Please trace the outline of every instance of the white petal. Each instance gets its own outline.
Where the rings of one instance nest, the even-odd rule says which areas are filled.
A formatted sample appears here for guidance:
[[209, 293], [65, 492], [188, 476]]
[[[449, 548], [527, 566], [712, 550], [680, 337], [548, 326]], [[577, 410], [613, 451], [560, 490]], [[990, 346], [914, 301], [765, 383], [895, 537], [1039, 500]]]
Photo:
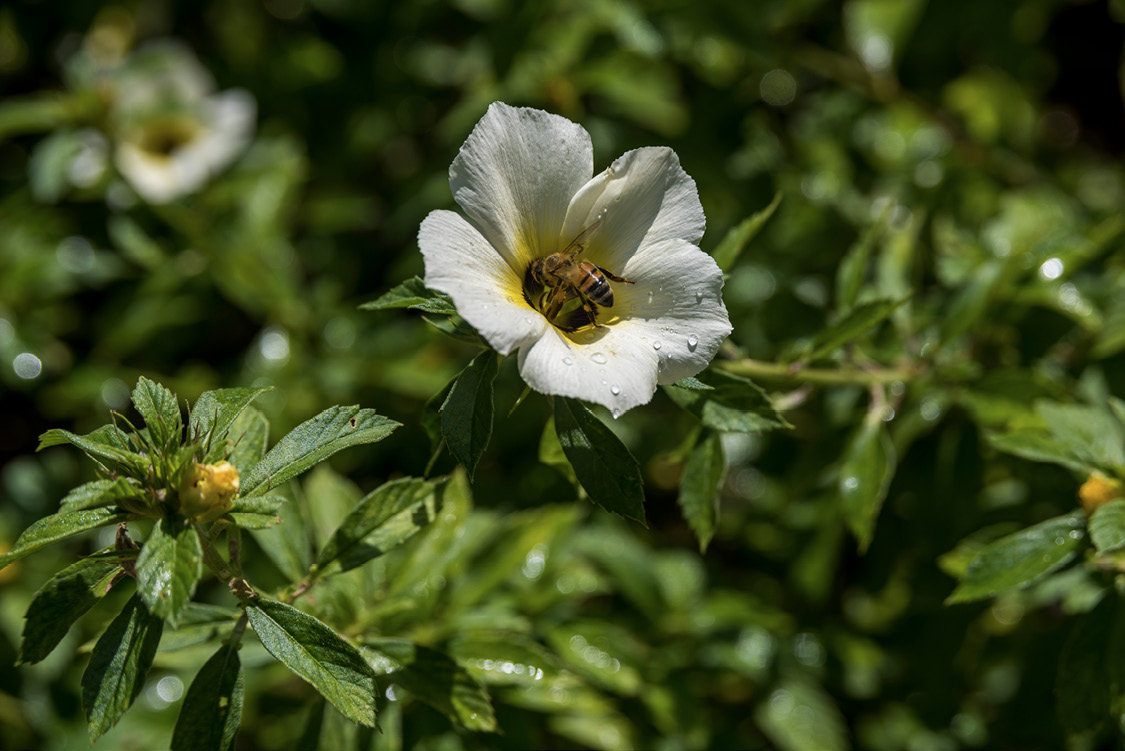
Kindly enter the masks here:
[[592, 176], [592, 145], [588, 133], [580, 126], [562, 117], [536, 109], [511, 107], [502, 103], [493, 103], [465, 142], [450, 168], [450, 182], [455, 200], [496, 250], [520, 273], [534, 259], [556, 251], [570, 199]]
[[631, 258], [624, 270], [626, 278], [636, 280], [634, 285], [614, 284], [615, 304], [610, 310], [620, 318], [611, 328], [628, 336], [644, 341], [650, 350], [655, 350], [659, 356], [658, 383], [665, 384], [696, 374], [706, 367], [732, 329], [727, 311], [721, 297], [723, 283], [722, 272], [711, 257], [695, 246], [680, 240], [673, 240], [653, 245], [645, 245]]
[[519, 365], [521, 376], [534, 389], [542, 393], [571, 397], [603, 405], [616, 417], [631, 408], [651, 401], [657, 384], [656, 352], [642, 339], [619, 327], [608, 327], [587, 331], [576, 336], [577, 344], [553, 327], [548, 327], [543, 336], [533, 344], [519, 350]]
[[432, 211], [421, 224], [418, 239], [425, 263], [425, 283], [428, 288], [451, 295], [460, 315], [480, 333], [498, 353], [506, 356], [516, 348], [539, 338], [549, 326], [543, 316], [529, 306], [523, 297], [522, 280], [476, 228], [454, 211]]
[[611, 167], [588, 182], [571, 201], [563, 231], [564, 242], [568, 242], [599, 218], [603, 219], [602, 225], [591, 235], [586, 257], [619, 275], [630, 257], [641, 247], [675, 239], [697, 244], [704, 233], [705, 219], [694, 181], [684, 172], [674, 151], [665, 147], [649, 147], [628, 152], [616, 160]]
[[114, 160], [118, 169], [137, 193], [149, 204], [160, 204], [168, 202], [188, 192], [190, 188], [185, 187], [183, 178], [179, 175], [170, 159], [152, 154], [140, 148], [131, 141], [121, 142], [115, 152]]

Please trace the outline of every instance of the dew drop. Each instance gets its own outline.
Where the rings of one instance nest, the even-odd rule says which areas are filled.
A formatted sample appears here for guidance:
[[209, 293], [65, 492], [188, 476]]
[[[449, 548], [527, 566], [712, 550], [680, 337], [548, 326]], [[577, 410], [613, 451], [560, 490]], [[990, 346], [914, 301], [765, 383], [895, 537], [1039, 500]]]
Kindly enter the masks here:
[[656, 350], [660, 350], [662, 346], [662, 343], [658, 340], [653, 342], [653, 348]]
[[515, 301], [511, 295], [505, 297], [508, 303], [515, 303]]
[[570, 356], [565, 356], [562, 360], [562, 361], [565, 365], [569, 366], [573, 364], [573, 360]]
[[654, 294], [651, 290], [648, 292], [647, 299], [648, 303], [652, 303], [654, 298]]
[[688, 347], [690, 351], [694, 351], [698, 344], [698, 338], [694, 335], [688, 335], [687, 341]]
[[612, 411], [612, 417], [615, 419], [619, 418], [621, 414], [621, 410], [618, 408], [614, 408]]
[[696, 301], [697, 304], [701, 304], [702, 300], [703, 300], [704, 294], [702, 291], [696, 291], [695, 295]]
[[608, 381], [607, 380], [603, 378], [601, 381], [602, 385], [607, 385], [608, 383]]
[[600, 352], [596, 352], [591, 355], [591, 360], [598, 364], [603, 364], [607, 363], [607, 358], [604, 354]]
[[612, 394], [616, 396], [620, 394], [620, 390], [619, 386], [615, 385], [613, 385], [610, 390]]

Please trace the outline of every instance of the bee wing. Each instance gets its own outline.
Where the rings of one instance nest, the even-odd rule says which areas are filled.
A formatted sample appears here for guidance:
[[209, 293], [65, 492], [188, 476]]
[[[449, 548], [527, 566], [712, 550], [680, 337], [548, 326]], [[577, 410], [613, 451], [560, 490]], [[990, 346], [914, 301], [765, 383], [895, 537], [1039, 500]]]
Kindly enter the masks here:
[[600, 226], [604, 220], [599, 219], [585, 229], [574, 238], [562, 252], [569, 255], [574, 256], [582, 252], [586, 247], [586, 242], [589, 238]]

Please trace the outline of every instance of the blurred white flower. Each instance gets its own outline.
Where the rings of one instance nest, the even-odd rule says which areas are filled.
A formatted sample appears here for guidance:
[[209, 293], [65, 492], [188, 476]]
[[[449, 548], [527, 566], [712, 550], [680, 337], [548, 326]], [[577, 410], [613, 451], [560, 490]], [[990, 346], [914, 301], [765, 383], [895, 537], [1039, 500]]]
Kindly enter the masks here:
[[228, 166], [245, 148], [252, 135], [256, 113], [256, 102], [247, 91], [236, 89], [214, 94], [215, 82], [188, 49], [176, 44], [168, 42], [139, 51], [114, 76], [112, 125], [115, 137], [115, 164], [124, 178], [145, 201], [158, 205], [197, 191]]
[[[643, 148], [628, 152], [594, 177], [590, 135], [579, 125], [543, 111], [494, 103], [463, 145], [450, 170], [451, 192], [468, 219], [453, 211], [433, 211], [418, 231], [427, 287], [451, 295], [459, 313], [503, 356], [518, 349], [520, 374], [535, 391], [581, 399], [608, 407], [614, 416], [650, 400], [657, 387], [697, 373], [707, 366], [732, 328], [721, 297], [722, 273], [712, 258], [697, 247], [706, 223], [694, 182], [681, 168], [676, 154], [669, 148]], [[565, 250], [574, 264], [590, 262], [574, 276], [531, 272], [535, 262]], [[579, 294], [567, 280], [573, 281], [587, 293]], [[603, 283], [613, 292], [607, 299]]]

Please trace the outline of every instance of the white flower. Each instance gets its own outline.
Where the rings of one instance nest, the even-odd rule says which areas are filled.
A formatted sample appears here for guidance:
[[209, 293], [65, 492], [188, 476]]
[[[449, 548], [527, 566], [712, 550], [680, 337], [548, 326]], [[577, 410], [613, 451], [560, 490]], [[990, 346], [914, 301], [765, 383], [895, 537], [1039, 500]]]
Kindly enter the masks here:
[[[706, 223], [694, 182], [681, 168], [676, 154], [669, 148], [643, 148], [628, 152], [594, 177], [590, 135], [579, 125], [543, 111], [494, 103], [463, 145], [450, 170], [451, 192], [468, 219], [453, 211], [433, 211], [418, 231], [427, 287], [451, 295], [459, 313], [503, 356], [518, 350], [520, 375], [536, 391], [602, 404], [616, 416], [651, 399], [657, 387], [696, 374], [706, 367], [732, 328], [721, 297], [722, 273], [712, 258], [697, 247]], [[632, 283], [612, 282], [613, 306], [593, 305], [593, 325], [580, 297], [574, 295], [551, 321], [545, 317], [553, 286], [567, 289], [561, 282], [536, 285], [529, 270], [534, 261], [568, 249], [577, 237], [584, 248], [573, 260], [586, 261]]]
[[213, 94], [215, 83], [190, 52], [179, 45], [166, 43], [141, 52], [117, 74], [114, 119], [116, 135], [115, 163], [122, 175], [145, 201], [155, 204], [164, 203], [198, 190], [229, 165], [246, 146], [252, 134], [257, 104], [248, 92], [238, 89]]

